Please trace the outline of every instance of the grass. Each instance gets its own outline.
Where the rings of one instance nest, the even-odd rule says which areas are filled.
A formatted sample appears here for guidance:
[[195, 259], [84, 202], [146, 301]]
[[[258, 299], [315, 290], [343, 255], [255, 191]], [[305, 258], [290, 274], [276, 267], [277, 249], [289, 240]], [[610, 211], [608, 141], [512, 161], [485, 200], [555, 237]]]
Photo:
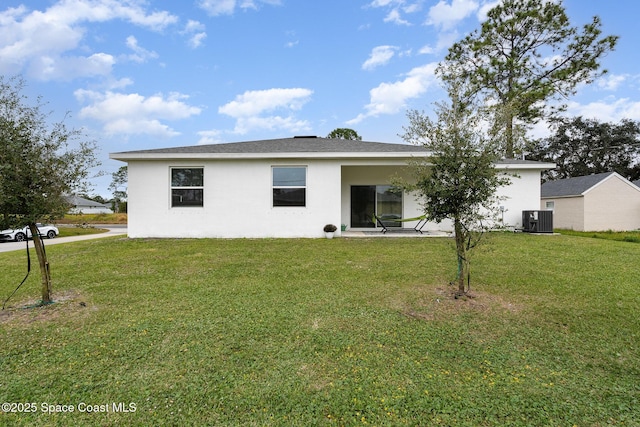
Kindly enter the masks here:
[[[137, 240], [110, 238], [48, 247], [57, 303], [46, 307], [25, 309], [38, 293], [38, 276], [33, 274], [1, 316], [0, 397], [3, 402], [35, 402], [37, 413], [0, 413], [0, 425], [253, 425], [336, 426], [349, 425], [571, 426], [640, 425], [640, 355], [640, 296], [636, 290], [640, 246], [620, 242], [565, 236], [535, 236], [523, 234], [495, 234], [474, 256], [473, 299], [453, 300], [447, 283], [456, 268], [450, 239]], [[0, 253], [0, 296], [8, 295], [24, 276], [24, 253]], [[79, 413], [80, 403], [94, 405], [135, 404], [135, 412]], [[74, 405], [75, 412], [46, 414], [44, 404]]]
[[115, 213], [111, 214], [101, 213], [99, 214], [69, 214], [60, 219], [55, 221], [56, 224], [74, 224], [78, 225], [87, 224], [127, 224], [127, 213]]
[[640, 230], [635, 231], [619, 232], [610, 231], [590, 232], [585, 232], [570, 230], [563, 229], [555, 230], [555, 231], [565, 235], [577, 236], [582, 237], [587, 237], [611, 240], [621, 241], [635, 243], [640, 243]]
[[105, 229], [93, 227], [81, 227], [60, 225], [58, 227], [59, 233], [58, 237], [69, 237], [85, 235], [98, 234], [103, 233], [109, 231]]

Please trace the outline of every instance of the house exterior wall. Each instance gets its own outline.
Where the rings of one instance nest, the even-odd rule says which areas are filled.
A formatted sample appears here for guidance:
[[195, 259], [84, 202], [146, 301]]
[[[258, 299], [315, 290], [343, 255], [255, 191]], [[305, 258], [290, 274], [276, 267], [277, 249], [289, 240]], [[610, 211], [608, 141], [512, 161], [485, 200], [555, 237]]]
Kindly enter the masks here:
[[547, 210], [546, 206], [546, 202], [554, 202], [553, 216], [554, 228], [569, 229], [579, 231], [585, 231], [584, 201], [584, 197], [580, 196], [570, 197], [548, 198], [542, 199], [540, 209], [543, 210]]
[[512, 184], [498, 188], [497, 195], [501, 200], [498, 201], [498, 206], [504, 206], [504, 212], [495, 212], [499, 219], [504, 218], [503, 225], [508, 228], [519, 229], [523, 228], [522, 219], [522, 211], [527, 210], [538, 210], [541, 191], [540, 169], [523, 169], [509, 168], [504, 170]]
[[624, 231], [640, 229], [640, 191], [634, 186], [614, 175], [584, 193], [584, 204], [585, 231], [603, 231], [607, 230], [618, 231]]
[[[500, 199], [498, 206], [504, 206], [504, 212], [496, 211], [496, 218], [500, 220], [504, 219], [504, 225], [509, 228], [522, 228], [522, 210], [538, 210], [540, 195], [540, 171], [529, 169], [509, 169], [504, 171], [509, 177], [511, 184], [498, 189], [497, 195]], [[342, 192], [342, 224], [349, 224], [350, 216], [350, 189], [352, 185], [389, 185], [392, 176], [399, 175], [408, 178], [406, 163], [399, 166], [347, 166], [343, 167]], [[422, 202], [416, 193], [403, 193], [403, 218], [413, 218], [423, 214]], [[452, 222], [447, 220], [440, 223], [430, 222], [425, 225], [424, 230], [452, 231]], [[418, 221], [401, 223], [404, 228], [413, 228]]]
[[[351, 185], [389, 185], [394, 174], [406, 172], [406, 160], [289, 159], [228, 159], [171, 160], [129, 160], [128, 165], [128, 233], [131, 238], [162, 237], [217, 238], [324, 237], [323, 226], [329, 223], [336, 224], [340, 236], [340, 224], [350, 225]], [[499, 195], [505, 198], [499, 203], [505, 206], [504, 223], [509, 227], [520, 228], [522, 211], [538, 209], [540, 197], [540, 169], [511, 169], [506, 172], [516, 174], [511, 185], [499, 189]], [[307, 171], [306, 180], [306, 207], [273, 207], [272, 166], [305, 166]], [[204, 172], [204, 198], [202, 207], [171, 207], [171, 167], [202, 167]], [[402, 217], [409, 218], [422, 215], [421, 201], [413, 194], [404, 194]], [[427, 224], [424, 229], [450, 231], [452, 227], [448, 220], [439, 224], [433, 223]], [[403, 227], [413, 227], [416, 222], [406, 222]]]
[[[335, 161], [309, 160], [263, 161], [247, 160], [203, 161], [130, 161], [128, 169], [129, 177], [128, 229], [130, 237], [208, 237], [231, 238], [254, 237], [323, 237], [323, 226], [328, 223], [340, 225], [340, 164]], [[272, 207], [272, 166], [307, 166], [306, 207]], [[171, 207], [170, 167], [204, 167], [204, 194], [203, 207]]]
[[545, 209], [547, 202], [554, 201], [554, 227], [579, 231], [624, 231], [640, 229], [640, 190], [625, 180], [613, 174], [612, 176], [586, 191], [583, 195], [570, 197], [547, 198], [541, 199], [541, 209]]

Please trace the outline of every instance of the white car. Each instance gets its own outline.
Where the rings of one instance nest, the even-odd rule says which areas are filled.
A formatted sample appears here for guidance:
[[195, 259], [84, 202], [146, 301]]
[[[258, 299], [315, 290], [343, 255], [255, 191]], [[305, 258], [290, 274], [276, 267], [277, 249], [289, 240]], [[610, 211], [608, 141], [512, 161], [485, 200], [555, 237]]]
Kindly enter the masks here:
[[[26, 239], [31, 239], [32, 235], [28, 225], [23, 228], [17, 229], [9, 229], [0, 231], [0, 241], [23, 241]], [[46, 225], [39, 223], [36, 224], [39, 232], [40, 237], [46, 237], [50, 239], [55, 238], [59, 233], [58, 228], [52, 225]]]

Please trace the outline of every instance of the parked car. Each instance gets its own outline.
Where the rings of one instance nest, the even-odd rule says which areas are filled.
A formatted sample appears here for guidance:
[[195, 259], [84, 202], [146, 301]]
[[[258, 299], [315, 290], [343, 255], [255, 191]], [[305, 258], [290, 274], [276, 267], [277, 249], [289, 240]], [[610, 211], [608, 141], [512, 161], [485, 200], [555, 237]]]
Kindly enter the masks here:
[[[18, 229], [9, 229], [0, 231], [0, 241], [23, 241], [26, 239], [31, 239], [32, 235], [30, 230], [28, 226]], [[56, 237], [59, 233], [58, 228], [52, 225], [46, 225], [39, 223], [36, 224], [39, 232], [40, 237], [45, 237], [51, 239]]]

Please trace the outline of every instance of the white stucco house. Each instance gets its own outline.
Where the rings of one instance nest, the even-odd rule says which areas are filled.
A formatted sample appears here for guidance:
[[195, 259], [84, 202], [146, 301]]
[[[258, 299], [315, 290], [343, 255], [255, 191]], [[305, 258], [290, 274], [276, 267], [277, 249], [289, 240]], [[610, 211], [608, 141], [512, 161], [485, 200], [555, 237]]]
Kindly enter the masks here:
[[[406, 170], [408, 160], [429, 155], [422, 146], [307, 137], [293, 137], [278, 139], [110, 153], [110, 158], [128, 163], [128, 232], [130, 237], [208, 237], [231, 238], [284, 237], [322, 237], [324, 224], [336, 224], [340, 236], [342, 223], [350, 230], [369, 230], [377, 228], [371, 217], [372, 213], [387, 217], [410, 218], [422, 215], [420, 203], [413, 194], [396, 194], [390, 191], [391, 177]], [[540, 173], [554, 164], [527, 161], [509, 160], [495, 165], [500, 169], [517, 175], [512, 184], [499, 190], [504, 197], [504, 223], [520, 229], [523, 210], [537, 210], [540, 202]], [[448, 224], [432, 224], [425, 226], [424, 231], [448, 228]], [[396, 224], [406, 228], [413, 228], [417, 221]]]
[[578, 231], [626, 231], [640, 229], [640, 188], [617, 173], [613, 172], [607, 172], [546, 182], [541, 187], [541, 210], [553, 210], [554, 224], [556, 228], [572, 229]]

